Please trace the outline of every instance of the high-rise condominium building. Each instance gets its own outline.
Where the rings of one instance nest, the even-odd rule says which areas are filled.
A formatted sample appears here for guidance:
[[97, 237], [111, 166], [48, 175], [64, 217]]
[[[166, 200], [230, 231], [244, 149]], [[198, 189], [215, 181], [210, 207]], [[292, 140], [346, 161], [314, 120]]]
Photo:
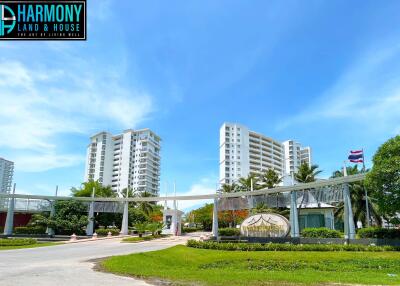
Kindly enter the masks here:
[[284, 171], [284, 154], [283, 145], [278, 141], [255, 132], [251, 131], [245, 126], [240, 124], [224, 123], [220, 129], [220, 183], [225, 183], [230, 184], [238, 181], [240, 177], [245, 177], [250, 173], [259, 173], [271, 168], [276, 170], [279, 174], [283, 175]]
[[110, 185], [115, 192], [120, 192], [126, 188], [130, 188], [137, 191], [146, 191], [156, 195], [159, 193], [160, 165], [160, 137], [149, 129], [133, 130], [129, 129], [118, 135], [113, 135], [107, 132], [101, 132], [95, 135], [90, 138], [90, 143], [87, 149], [87, 153], [85, 173], [85, 181], [93, 180], [97, 180], [105, 186]]
[[287, 140], [282, 143], [284, 147], [285, 153], [285, 173], [288, 175], [292, 176], [292, 174], [296, 173], [298, 169], [298, 168], [302, 163], [306, 163], [310, 165], [311, 165], [311, 148], [309, 147], [302, 147], [301, 144], [295, 141], [291, 140]]
[[9, 193], [11, 190], [13, 175], [14, 167], [14, 163], [0, 157], [0, 193]]
[[220, 129], [220, 184], [230, 184], [236, 182], [242, 177], [247, 177], [249, 173], [262, 173], [269, 169], [274, 169], [283, 179], [283, 184], [287, 185], [291, 183], [291, 171], [296, 172], [299, 165], [303, 162], [311, 163], [311, 151], [310, 147], [301, 147], [300, 144], [292, 140], [281, 142], [250, 130], [244, 125], [233, 123], [224, 123]]

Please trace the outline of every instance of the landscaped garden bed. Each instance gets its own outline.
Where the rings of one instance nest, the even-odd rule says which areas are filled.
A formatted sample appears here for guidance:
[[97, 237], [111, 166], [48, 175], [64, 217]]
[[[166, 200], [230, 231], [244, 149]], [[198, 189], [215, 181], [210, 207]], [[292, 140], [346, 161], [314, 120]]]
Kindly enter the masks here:
[[43, 243], [38, 242], [36, 239], [30, 238], [7, 238], [5, 239], [0, 239], [0, 250], [5, 250], [22, 248], [26, 248], [39, 247], [46, 246], [55, 245], [56, 243], [49, 242]]
[[383, 251], [385, 252], [319, 251], [302, 252], [292, 251], [229, 251], [193, 248], [184, 246], [176, 246], [165, 250], [112, 257], [100, 263], [104, 270], [119, 274], [133, 276], [152, 281], [169, 281], [173, 285], [235, 286], [288, 285], [292, 283], [299, 283], [309, 285], [341, 283], [346, 284], [355, 283], [353, 284], [400, 285], [400, 252]]
[[187, 244], [188, 247], [204, 249], [224, 250], [235, 251], [344, 251], [371, 252], [394, 251], [400, 251], [400, 247], [392, 246], [377, 246], [371, 245], [349, 244], [301, 244], [279, 243], [252, 243], [230, 242], [222, 243], [214, 241], [203, 241], [189, 240]]
[[135, 237], [131, 237], [125, 238], [121, 241], [123, 242], [134, 243], [139, 242], [148, 241], [159, 238], [165, 237], [168, 235], [156, 235], [158, 236], [148, 235], [150, 236]]

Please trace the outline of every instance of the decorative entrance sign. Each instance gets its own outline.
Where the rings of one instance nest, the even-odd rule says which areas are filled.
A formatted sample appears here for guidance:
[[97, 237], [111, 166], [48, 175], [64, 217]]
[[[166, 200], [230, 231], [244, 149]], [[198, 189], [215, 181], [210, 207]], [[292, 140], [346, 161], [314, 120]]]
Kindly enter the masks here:
[[241, 235], [249, 237], [284, 237], [288, 235], [290, 229], [290, 225], [287, 219], [281, 215], [277, 214], [267, 213], [263, 213], [261, 214], [257, 214], [249, 217], [244, 220], [240, 227]]

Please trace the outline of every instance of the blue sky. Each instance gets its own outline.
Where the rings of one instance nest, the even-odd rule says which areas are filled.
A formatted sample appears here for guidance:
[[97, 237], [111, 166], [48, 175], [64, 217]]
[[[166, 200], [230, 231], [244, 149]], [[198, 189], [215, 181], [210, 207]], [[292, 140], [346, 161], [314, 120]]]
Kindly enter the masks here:
[[19, 193], [53, 194], [55, 185], [59, 185], [62, 194], [69, 194], [70, 186], [79, 186], [83, 179], [85, 150], [90, 135], [101, 130], [117, 133], [127, 128], [151, 128], [162, 137], [162, 182], [169, 181], [169, 188], [176, 179], [178, 193], [195, 194], [213, 192], [218, 178], [219, 127], [225, 121], [243, 123], [251, 129], [279, 140], [294, 139], [312, 147], [314, 159], [327, 176], [341, 165], [350, 149], [365, 148], [368, 167], [372, 155], [381, 143], [400, 132], [400, 22], [398, 1], [387, 1], [378, 4], [374, 1], [214, 1], [132, 1], [88, 0], [88, 40], [84, 42], [0, 42], [0, 156], [15, 161], [15, 181]]

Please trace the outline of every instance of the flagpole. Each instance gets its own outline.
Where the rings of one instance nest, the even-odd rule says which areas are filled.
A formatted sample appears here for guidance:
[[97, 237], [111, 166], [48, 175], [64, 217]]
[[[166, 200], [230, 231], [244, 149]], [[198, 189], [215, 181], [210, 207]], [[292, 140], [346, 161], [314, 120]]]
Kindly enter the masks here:
[[[367, 227], [370, 227], [370, 217], [369, 206], [367, 190], [363, 183], [363, 186], [365, 194], [366, 210], [366, 217]], [[362, 172], [364, 173], [366, 171], [365, 166], [365, 162], [364, 151], [362, 148], [363, 164], [363, 168]]]

